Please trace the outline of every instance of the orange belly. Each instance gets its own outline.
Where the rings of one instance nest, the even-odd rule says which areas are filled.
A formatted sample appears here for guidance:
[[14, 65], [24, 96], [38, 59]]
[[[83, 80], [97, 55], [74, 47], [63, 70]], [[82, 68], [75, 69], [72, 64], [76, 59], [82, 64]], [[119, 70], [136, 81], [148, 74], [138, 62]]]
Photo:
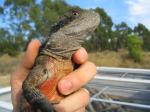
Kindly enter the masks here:
[[70, 60], [64, 60], [58, 61], [51, 58], [48, 59], [50, 60], [46, 62], [48, 62], [47, 65], [47, 69], [49, 69], [52, 73], [53, 74], [52, 77], [44, 82], [38, 87], [42, 94], [44, 94], [48, 99], [51, 103], [59, 103], [65, 96], [60, 93], [59, 92], [57, 88], [57, 85], [61, 78], [65, 77], [66, 76], [71, 72], [73, 71], [72, 61]]
[[59, 103], [65, 96], [59, 93], [57, 89], [57, 86], [59, 80], [61, 80], [56, 77], [53, 77], [53, 78], [46, 80], [43, 84], [39, 86], [39, 91], [40, 89], [41, 93], [45, 95], [51, 103]]

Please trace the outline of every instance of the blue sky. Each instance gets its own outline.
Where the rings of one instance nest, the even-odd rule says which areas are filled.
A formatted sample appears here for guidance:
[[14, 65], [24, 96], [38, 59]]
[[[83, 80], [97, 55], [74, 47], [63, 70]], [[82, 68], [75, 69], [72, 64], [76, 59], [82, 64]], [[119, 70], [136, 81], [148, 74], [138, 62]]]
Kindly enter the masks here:
[[121, 23], [119, 22], [123, 21], [127, 20], [128, 12], [127, 14], [128, 10], [127, 12], [128, 8], [127, 10], [127, 4], [124, 3], [123, 0], [66, 0], [69, 4], [73, 5], [77, 5], [83, 8], [94, 8], [98, 7], [106, 9], [105, 10], [108, 14], [109, 15], [110, 15], [115, 23]]
[[[138, 23], [143, 23], [146, 27], [150, 29], [150, 0], [66, 0], [67, 3], [71, 5], [76, 5], [86, 9], [99, 7], [104, 9], [108, 14], [109, 15], [111, 16], [114, 23], [117, 24], [123, 21], [127, 23], [129, 26], [133, 28]], [[2, 21], [0, 18], [0, 25], [4, 25]], [[0, 5], [4, 3], [2, 2], [5, 0], [0, 0]]]
[[143, 23], [146, 27], [150, 29], [150, 0], [66, 0], [68, 4], [75, 5], [77, 5], [83, 8], [95, 8], [97, 7], [104, 8], [107, 13], [111, 16], [113, 21], [115, 24], [119, 23], [123, 21], [127, 23], [129, 26], [133, 28], [138, 23]]

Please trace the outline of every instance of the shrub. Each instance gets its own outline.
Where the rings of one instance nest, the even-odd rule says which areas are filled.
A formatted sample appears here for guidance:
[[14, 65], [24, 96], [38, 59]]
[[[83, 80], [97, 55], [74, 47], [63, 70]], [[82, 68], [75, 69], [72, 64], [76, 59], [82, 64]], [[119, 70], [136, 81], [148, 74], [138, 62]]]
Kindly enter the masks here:
[[134, 35], [129, 35], [127, 41], [128, 48], [129, 54], [129, 56], [135, 60], [135, 61], [140, 62], [141, 61], [143, 57], [143, 53], [142, 48], [143, 42], [138, 36]]

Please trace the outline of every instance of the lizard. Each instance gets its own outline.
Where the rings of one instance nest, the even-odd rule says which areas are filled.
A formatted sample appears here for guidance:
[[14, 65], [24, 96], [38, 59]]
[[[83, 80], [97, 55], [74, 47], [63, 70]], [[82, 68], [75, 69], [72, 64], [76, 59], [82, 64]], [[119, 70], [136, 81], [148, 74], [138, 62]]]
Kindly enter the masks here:
[[74, 63], [71, 58], [73, 53], [74, 53], [80, 48], [86, 37], [94, 31], [98, 26], [100, 22], [100, 18], [99, 14], [92, 10], [75, 9], [68, 13], [61, 19], [51, 27], [50, 33], [46, 40], [42, 45], [39, 51], [39, 53], [32, 68], [22, 85], [23, 94], [21, 99], [19, 111], [22, 112], [54, 112], [53, 105], [59, 103], [62, 99], [66, 97], [66, 96], [59, 93], [57, 86], [58, 82], [64, 77], [74, 70]]

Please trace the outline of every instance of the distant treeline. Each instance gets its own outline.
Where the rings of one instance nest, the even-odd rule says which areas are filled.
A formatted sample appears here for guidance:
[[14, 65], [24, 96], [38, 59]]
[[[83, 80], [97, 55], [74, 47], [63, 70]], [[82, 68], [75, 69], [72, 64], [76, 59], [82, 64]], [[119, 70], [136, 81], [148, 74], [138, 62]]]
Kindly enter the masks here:
[[[50, 30], [50, 26], [54, 23], [66, 12], [78, 6], [71, 6], [67, 4], [64, 0], [5, 0], [3, 5], [0, 8], [0, 15], [1, 19], [5, 24], [4, 28], [0, 26], [0, 55], [3, 54], [8, 53], [8, 54], [13, 56], [17, 55], [18, 52], [23, 51], [25, 50], [28, 43], [31, 39], [36, 38], [43, 38], [47, 36], [49, 34]], [[150, 31], [144, 25], [140, 23], [132, 29], [124, 22], [119, 23], [121, 24], [114, 24], [111, 17], [106, 13], [104, 9], [97, 7], [97, 8], [93, 10], [97, 11], [100, 15], [101, 23], [97, 29], [91, 36], [87, 38], [85, 43], [84, 46], [89, 51], [93, 52], [97, 51], [110, 50], [119, 51], [117, 50], [123, 48], [127, 48], [130, 50], [136, 46], [137, 51], [150, 51]], [[135, 39], [131, 39], [132, 36]]]

